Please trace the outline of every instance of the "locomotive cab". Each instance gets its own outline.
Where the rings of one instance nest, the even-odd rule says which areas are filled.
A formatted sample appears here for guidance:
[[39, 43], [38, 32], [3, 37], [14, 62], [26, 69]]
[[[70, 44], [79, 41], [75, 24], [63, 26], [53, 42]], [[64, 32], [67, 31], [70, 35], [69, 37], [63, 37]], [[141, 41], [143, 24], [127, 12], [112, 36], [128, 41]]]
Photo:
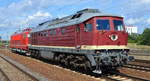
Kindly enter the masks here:
[[102, 45], [100, 46], [104, 46], [103, 47], [107, 45], [108, 49], [111, 49], [112, 45], [114, 50], [114, 46], [116, 50], [117, 49], [118, 49], [117, 47], [119, 46], [119, 50], [121, 46], [123, 48], [125, 45], [126, 47], [128, 34], [125, 32], [125, 30], [123, 22], [123, 18], [115, 17], [96, 17], [95, 22], [96, 23], [95, 26], [96, 28], [95, 33], [97, 33], [97, 38], [96, 36], [97, 40], [97, 46]]
[[[85, 22], [84, 23], [84, 29], [85, 30], [81, 31], [80, 38], [81, 49], [90, 49], [94, 50], [107, 49], [129, 49], [126, 47], [128, 39], [128, 34], [125, 30], [124, 23], [123, 24], [123, 19], [122, 17], [104, 16], [105, 17], [101, 16], [103, 17], [96, 17], [92, 18]], [[77, 39], [80, 37], [75, 38]], [[78, 42], [77, 44], [79, 44]]]

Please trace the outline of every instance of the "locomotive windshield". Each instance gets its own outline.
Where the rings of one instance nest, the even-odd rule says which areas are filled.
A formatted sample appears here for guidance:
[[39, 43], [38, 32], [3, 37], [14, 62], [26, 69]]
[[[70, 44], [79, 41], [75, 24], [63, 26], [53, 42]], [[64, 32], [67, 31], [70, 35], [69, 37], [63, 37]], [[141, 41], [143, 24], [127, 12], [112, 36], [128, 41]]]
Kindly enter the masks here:
[[110, 30], [110, 25], [109, 20], [104, 20], [100, 19], [96, 21], [97, 25], [95, 26], [97, 26], [97, 30]]
[[124, 30], [123, 25], [123, 21], [119, 20], [113, 20], [114, 25], [114, 29], [118, 31], [123, 31]]

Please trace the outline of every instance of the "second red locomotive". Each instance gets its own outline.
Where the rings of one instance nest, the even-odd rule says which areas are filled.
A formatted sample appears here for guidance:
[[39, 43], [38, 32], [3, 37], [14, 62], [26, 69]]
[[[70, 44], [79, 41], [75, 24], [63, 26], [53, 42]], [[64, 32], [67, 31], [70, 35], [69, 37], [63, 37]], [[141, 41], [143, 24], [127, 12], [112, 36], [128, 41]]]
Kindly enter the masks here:
[[33, 28], [31, 33], [30, 34], [30, 44], [28, 50], [32, 56], [37, 57], [41, 57], [52, 60], [65, 65], [68, 65], [74, 68], [83, 68], [86, 70], [90, 70], [97, 73], [100, 73], [107, 70], [111, 70], [121, 66], [127, 63], [130, 59], [128, 55], [127, 54], [129, 50], [126, 46], [127, 46], [127, 43], [128, 35], [125, 31], [123, 20], [123, 17], [115, 15], [102, 13], [99, 10], [95, 9], [84, 9], [70, 16], [65, 17], [60, 19], [56, 19], [39, 24], [37, 27]]
[[19, 32], [15, 32], [11, 37], [10, 44], [10, 48], [12, 48], [12, 51], [17, 52], [28, 54], [28, 49], [29, 51], [28, 47], [29, 43], [29, 38], [31, 30], [32, 29], [28, 28], [24, 30]]

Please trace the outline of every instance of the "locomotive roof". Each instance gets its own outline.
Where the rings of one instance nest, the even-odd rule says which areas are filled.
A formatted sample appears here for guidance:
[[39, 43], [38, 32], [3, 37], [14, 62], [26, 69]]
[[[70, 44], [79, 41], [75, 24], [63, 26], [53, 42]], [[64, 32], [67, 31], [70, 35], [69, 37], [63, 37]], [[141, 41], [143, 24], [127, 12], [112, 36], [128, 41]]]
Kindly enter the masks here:
[[101, 13], [98, 9], [85, 9], [80, 11], [79, 11], [75, 14], [65, 17], [61, 18], [62, 19], [57, 18], [49, 21], [44, 22], [40, 24], [36, 27], [32, 29], [32, 32], [36, 32], [49, 29], [57, 28], [73, 25], [78, 24], [83, 22], [93, 17], [100, 16], [100, 17], [107, 16], [121, 17], [121, 16], [110, 14], [105, 13]]
[[17, 31], [12, 34], [14, 35], [21, 34], [25, 32], [29, 32], [33, 29], [29, 28], [26, 28], [22, 30], [17, 30]]

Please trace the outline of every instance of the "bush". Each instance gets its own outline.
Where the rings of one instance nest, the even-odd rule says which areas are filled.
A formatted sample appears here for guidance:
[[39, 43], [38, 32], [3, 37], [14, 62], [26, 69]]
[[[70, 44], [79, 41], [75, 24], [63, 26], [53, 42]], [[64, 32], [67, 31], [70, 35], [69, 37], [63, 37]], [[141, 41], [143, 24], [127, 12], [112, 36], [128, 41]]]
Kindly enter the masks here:
[[146, 28], [143, 33], [139, 36], [138, 40], [138, 44], [143, 45], [150, 45], [150, 28]]
[[128, 40], [129, 43], [137, 43], [139, 36], [139, 34], [138, 34], [132, 33], [134, 34], [129, 35]]

